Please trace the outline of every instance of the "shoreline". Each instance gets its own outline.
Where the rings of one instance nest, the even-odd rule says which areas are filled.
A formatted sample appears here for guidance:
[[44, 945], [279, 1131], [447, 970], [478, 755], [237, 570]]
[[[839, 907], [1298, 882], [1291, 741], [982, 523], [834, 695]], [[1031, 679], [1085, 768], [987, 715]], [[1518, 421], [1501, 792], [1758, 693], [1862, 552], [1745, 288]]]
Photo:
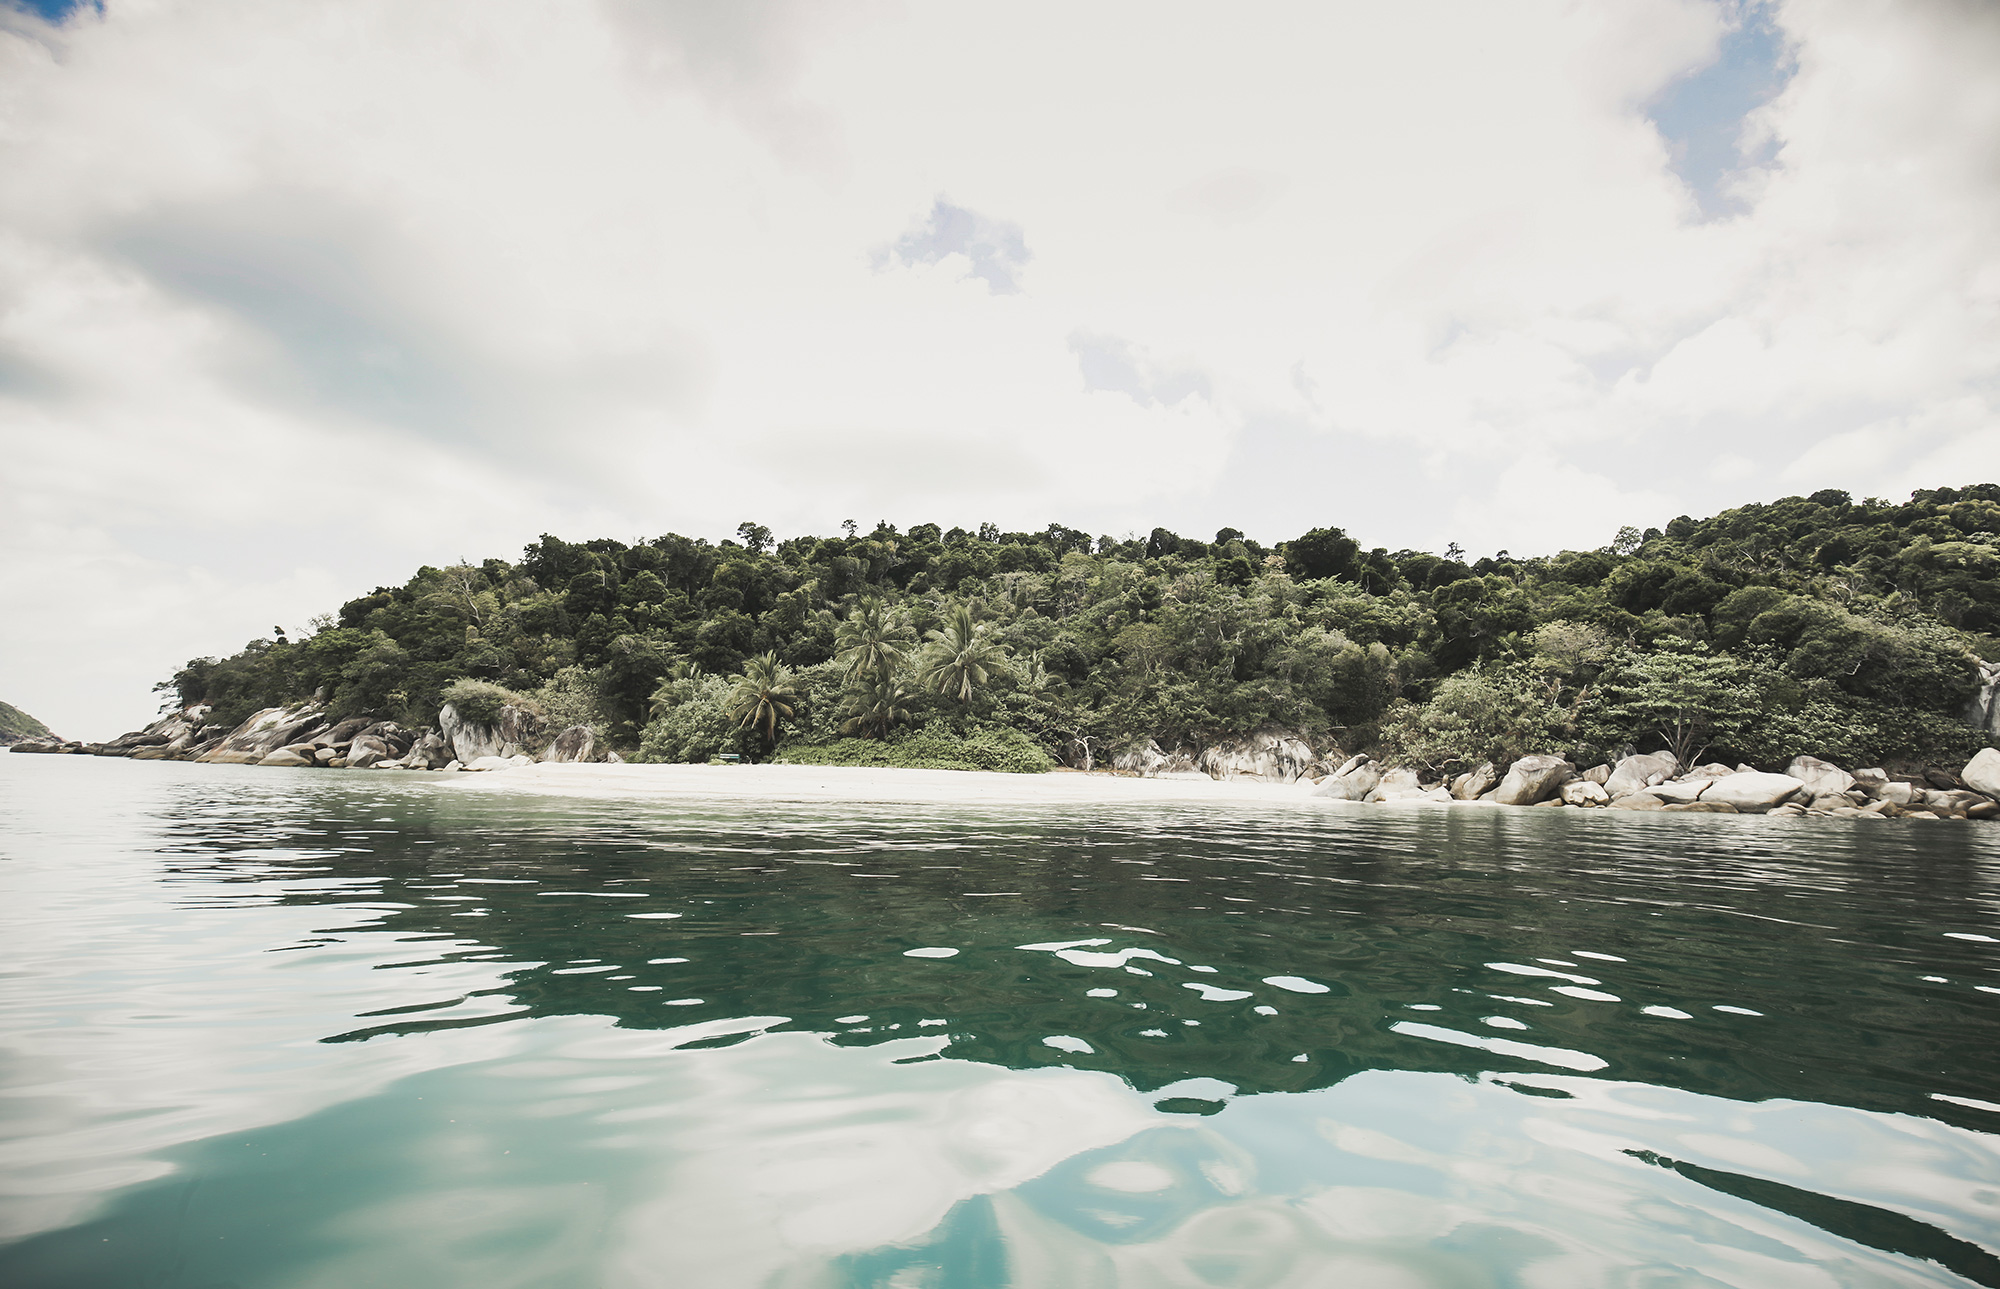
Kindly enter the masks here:
[[473, 792], [523, 791], [540, 795], [637, 799], [705, 798], [709, 799], [928, 805], [1165, 804], [1200, 802], [1279, 804], [1310, 801], [1314, 782], [1219, 781], [1207, 778], [1146, 778], [1068, 771], [1033, 774], [881, 767], [827, 767], [775, 764], [746, 765], [557, 763], [549, 762], [479, 773], [427, 773], [421, 779]]

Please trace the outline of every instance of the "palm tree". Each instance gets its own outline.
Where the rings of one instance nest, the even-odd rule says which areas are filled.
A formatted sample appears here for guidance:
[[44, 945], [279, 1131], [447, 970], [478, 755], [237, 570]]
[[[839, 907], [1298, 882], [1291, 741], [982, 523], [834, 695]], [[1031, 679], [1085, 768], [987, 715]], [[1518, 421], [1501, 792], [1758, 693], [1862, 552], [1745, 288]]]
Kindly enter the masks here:
[[840, 729], [845, 734], [884, 738], [895, 725], [911, 718], [910, 702], [915, 696], [906, 686], [890, 677], [878, 675], [860, 679], [850, 687], [845, 697], [842, 710], [849, 716]]
[[737, 678], [728, 707], [728, 714], [740, 727], [763, 728], [767, 747], [775, 744], [777, 723], [780, 718], [793, 716], [792, 702], [796, 696], [791, 684], [792, 674], [789, 668], [780, 663], [773, 651], [747, 660], [743, 674]]
[[835, 639], [838, 660], [845, 667], [850, 680], [866, 678], [885, 679], [893, 675], [914, 640], [914, 632], [897, 616], [891, 616], [879, 600], [869, 599], [856, 605], [836, 628]]
[[918, 663], [916, 678], [919, 684], [939, 694], [955, 694], [961, 703], [969, 703], [976, 687], [984, 685], [995, 671], [1005, 666], [1001, 648], [988, 638], [985, 624], [975, 624], [969, 605], [961, 604], [955, 608], [943, 627], [929, 632], [929, 641]]

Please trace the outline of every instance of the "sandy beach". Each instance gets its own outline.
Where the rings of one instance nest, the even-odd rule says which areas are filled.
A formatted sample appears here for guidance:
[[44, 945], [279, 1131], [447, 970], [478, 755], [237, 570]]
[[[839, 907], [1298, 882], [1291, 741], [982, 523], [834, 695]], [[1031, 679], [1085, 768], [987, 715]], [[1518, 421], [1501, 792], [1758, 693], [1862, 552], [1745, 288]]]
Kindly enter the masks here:
[[601, 797], [675, 797], [803, 802], [826, 801], [936, 805], [1157, 804], [1190, 802], [1291, 804], [1310, 801], [1311, 781], [1281, 784], [1249, 780], [1217, 781], [1206, 777], [1152, 778], [1060, 771], [1036, 775], [893, 768], [772, 765], [561, 764], [547, 763], [490, 772], [424, 776], [469, 791], [527, 792], [551, 795]]

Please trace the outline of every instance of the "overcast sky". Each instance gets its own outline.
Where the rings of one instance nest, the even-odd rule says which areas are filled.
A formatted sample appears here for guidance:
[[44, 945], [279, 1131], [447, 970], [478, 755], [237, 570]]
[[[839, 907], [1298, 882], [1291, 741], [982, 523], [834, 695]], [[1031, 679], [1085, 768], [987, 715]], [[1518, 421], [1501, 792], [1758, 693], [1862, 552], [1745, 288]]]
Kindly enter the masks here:
[[1210, 534], [1227, 524], [1268, 542], [1339, 524], [1372, 546], [1534, 553], [1605, 544], [1617, 529], [1830, 486], [1879, 497], [2000, 477], [2000, 6], [1986, 0], [1604, 0], [1353, 3], [515, 3], [0, 3], [0, 695], [73, 737], [106, 738], [151, 715], [150, 684], [193, 655], [225, 652], [430, 564], [517, 554], [534, 536], [728, 535], [747, 518], [787, 536], [855, 521]]

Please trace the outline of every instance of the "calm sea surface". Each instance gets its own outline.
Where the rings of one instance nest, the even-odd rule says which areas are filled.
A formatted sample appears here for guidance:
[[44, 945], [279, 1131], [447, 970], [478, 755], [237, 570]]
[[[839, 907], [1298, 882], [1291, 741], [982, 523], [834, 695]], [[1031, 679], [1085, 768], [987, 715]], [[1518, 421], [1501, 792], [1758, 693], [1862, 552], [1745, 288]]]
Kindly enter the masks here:
[[568, 800], [463, 791], [431, 777], [0, 755], [0, 1284], [13, 1289], [675, 1286], [1354, 1286], [1359, 1288], [2000, 1285], [2000, 827], [1537, 811], [1164, 806], [983, 809]]

